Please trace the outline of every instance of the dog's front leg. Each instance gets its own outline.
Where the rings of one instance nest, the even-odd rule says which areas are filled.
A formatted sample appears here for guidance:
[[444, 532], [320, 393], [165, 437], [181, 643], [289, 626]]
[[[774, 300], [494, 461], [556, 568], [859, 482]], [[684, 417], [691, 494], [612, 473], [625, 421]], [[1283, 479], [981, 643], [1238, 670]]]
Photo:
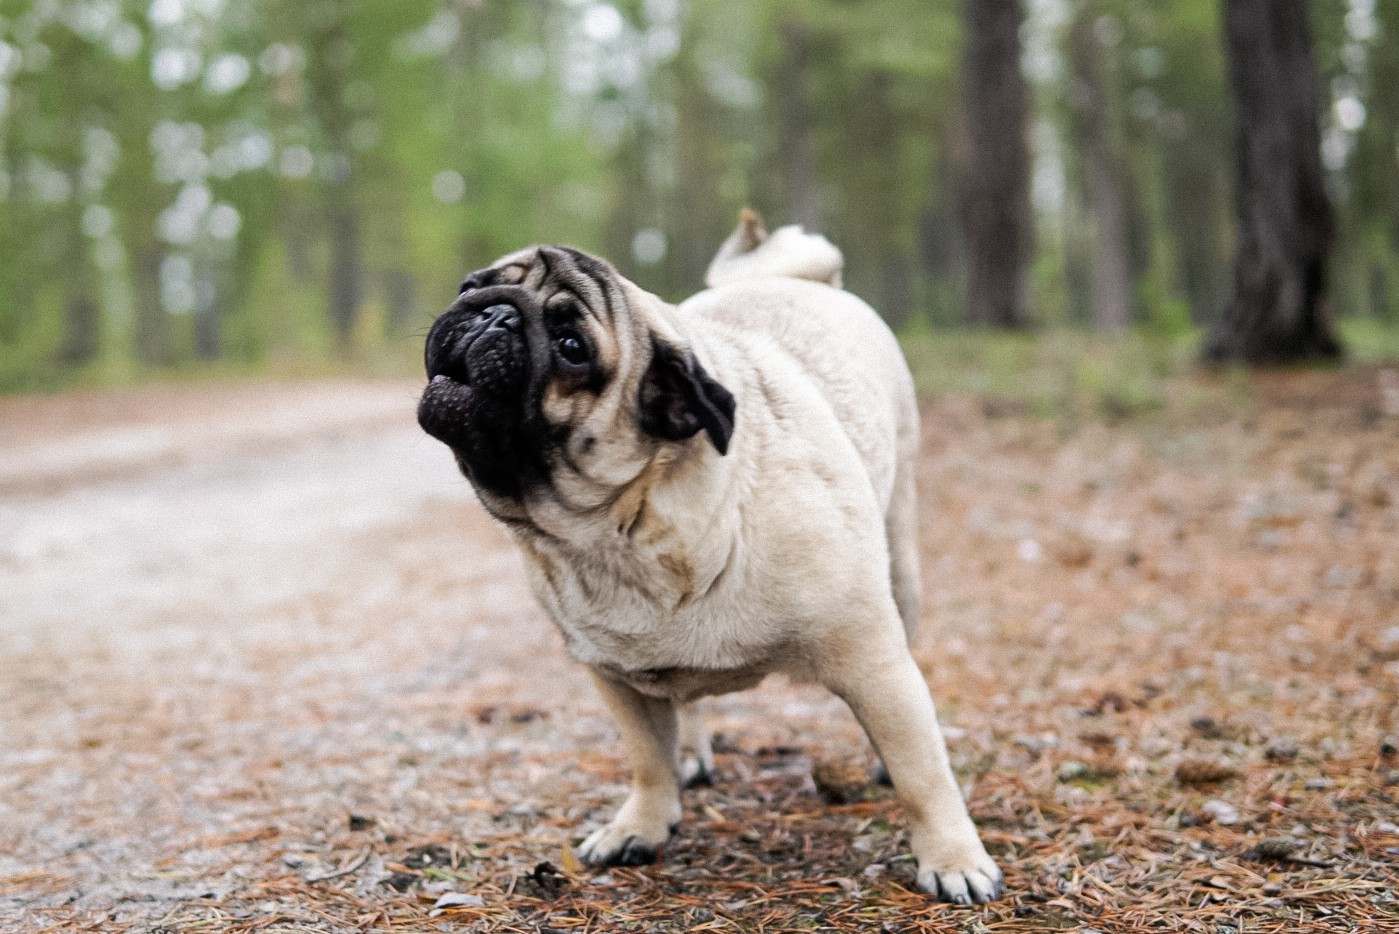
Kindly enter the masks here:
[[592, 671], [594, 681], [615, 718], [627, 749], [633, 774], [631, 793], [611, 822], [588, 837], [578, 851], [584, 862], [606, 865], [637, 865], [655, 862], [663, 845], [674, 831], [680, 819], [680, 770], [676, 710], [672, 701], [647, 696], [597, 671]]
[[910, 818], [911, 848], [918, 864], [917, 881], [919, 888], [946, 901], [962, 903], [991, 901], [1002, 893], [1002, 874], [984, 849], [956, 784], [927, 683], [901, 638], [902, 630], [891, 623], [887, 639], [852, 640], [831, 656], [841, 661], [825, 679], [828, 686], [848, 703], [888, 767], [897, 794]]

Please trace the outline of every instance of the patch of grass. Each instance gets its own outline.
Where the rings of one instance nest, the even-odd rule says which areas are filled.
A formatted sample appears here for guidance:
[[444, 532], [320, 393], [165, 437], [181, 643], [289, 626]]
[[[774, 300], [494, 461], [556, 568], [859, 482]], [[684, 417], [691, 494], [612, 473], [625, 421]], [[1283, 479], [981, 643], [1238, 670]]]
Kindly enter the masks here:
[[1342, 343], [1353, 361], [1365, 363], [1390, 363], [1399, 361], [1399, 324], [1370, 317], [1364, 318], [1357, 317], [1343, 319], [1337, 323]]
[[929, 398], [947, 395], [971, 395], [985, 399], [990, 413], [1003, 408], [1007, 414], [1025, 413], [1044, 418], [1102, 419], [1116, 421], [1160, 412], [1173, 402], [1201, 391], [1188, 379], [1195, 371], [1197, 339], [1195, 334], [1169, 335], [1146, 328], [1111, 334], [1074, 330], [1015, 332], [975, 330], [934, 331], [920, 327], [899, 334], [920, 395]]

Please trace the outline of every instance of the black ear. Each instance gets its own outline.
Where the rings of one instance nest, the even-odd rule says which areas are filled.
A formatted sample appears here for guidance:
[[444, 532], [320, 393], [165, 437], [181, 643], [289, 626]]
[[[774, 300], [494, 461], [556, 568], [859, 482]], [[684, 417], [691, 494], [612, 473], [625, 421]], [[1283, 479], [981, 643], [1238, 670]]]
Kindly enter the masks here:
[[641, 428], [648, 433], [668, 440], [683, 440], [703, 429], [720, 454], [725, 455], [734, 429], [735, 399], [727, 389], [712, 378], [694, 358], [661, 341], [653, 341], [653, 358], [640, 386], [639, 407]]

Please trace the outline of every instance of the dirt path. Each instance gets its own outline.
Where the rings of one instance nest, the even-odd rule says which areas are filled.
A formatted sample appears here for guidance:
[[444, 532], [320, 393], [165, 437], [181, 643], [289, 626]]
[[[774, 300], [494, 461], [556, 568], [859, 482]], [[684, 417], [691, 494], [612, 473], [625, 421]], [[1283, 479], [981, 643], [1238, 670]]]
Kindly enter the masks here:
[[[481, 929], [614, 928], [805, 928], [963, 930], [974, 916], [912, 897], [896, 814], [885, 793], [835, 781], [830, 763], [863, 764], [868, 753], [847, 712], [819, 691], [779, 684], [712, 703], [721, 774], [715, 788], [688, 796], [686, 826], [665, 867], [564, 878], [536, 865], [568, 866], [563, 848], [614, 807], [625, 777], [613, 727], [526, 592], [513, 551], [476, 505], [444, 449], [415, 428], [413, 383], [292, 383], [0, 399], [0, 929], [429, 930], [448, 917]], [[919, 643], [977, 816], [1007, 871], [1013, 898], [977, 915], [992, 931], [1142, 924], [1192, 917], [1206, 930], [1245, 916], [1251, 931], [1394, 922], [1399, 772], [1392, 745], [1399, 691], [1399, 421], [1374, 415], [1365, 378], [1337, 375], [1279, 394], [1243, 419], [1217, 419], [1207, 427], [1067, 425], [1003, 417], [966, 399], [927, 410], [924, 479], [928, 628]], [[427, 913], [443, 891], [465, 892], [468, 903], [435, 921]], [[1214, 781], [1191, 780], [1200, 762], [1218, 769]], [[1278, 859], [1250, 849], [1280, 838]]]

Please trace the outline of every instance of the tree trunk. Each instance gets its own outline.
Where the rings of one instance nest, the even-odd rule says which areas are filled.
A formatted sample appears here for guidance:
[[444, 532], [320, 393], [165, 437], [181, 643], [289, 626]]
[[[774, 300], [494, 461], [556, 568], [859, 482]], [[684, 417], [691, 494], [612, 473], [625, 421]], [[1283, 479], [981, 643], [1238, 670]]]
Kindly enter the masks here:
[[1016, 327], [1026, 324], [1025, 273], [1033, 233], [1029, 200], [1029, 154], [1026, 136], [1027, 88], [1020, 66], [1019, 30], [1024, 18], [1020, 0], [965, 0], [968, 35], [965, 56], [966, 110], [969, 150], [963, 193], [962, 216], [968, 258], [967, 319], [972, 324]]
[[346, 350], [350, 347], [353, 330], [358, 319], [364, 294], [364, 267], [360, 215], [354, 196], [353, 186], [347, 180], [343, 182], [329, 182], [328, 189], [327, 219], [329, 224], [330, 252], [328, 300], [328, 313], [341, 349]]
[[57, 356], [59, 362], [66, 365], [79, 366], [92, 361], [98, 355], [101, 322], [99, 308], [92, 295], [74, 292], [65, 300], [64, 337]]
[[1069, 38], [1069, 57], [1072, 73], [1071, 105], [1075, 113], [1074, 123], [1082, 156], [1081, 172], [1093, 233], [1093, 259], [1091, 265], [1091, 297], [1094, 327], [1103, 330], [1121, 329], [1130, 323], [1132, 302], [1131, 240], [1125, 162], [1113, 120], [1113, 103], [1103, 61], [1103, 50], [1094, 29], [1095, 19], [1089, 13], [1075, 20]]
[[221, 358], [223, 351], [223, 325], [220, 295], [213, 277], [214, 272], [213, 263], [202, 259], [196, 265], [196, 298], [193, 319], [193, 330], [194, 350], [197, 359], [208, 361]]
[[341, 352], [349, 349], [364, 296], [365, 267], [361, 217], [357, 194], [357, 174], [350, 139], [354, 116], [346, 99], [346, 89], [356, 77], [348, 25], [349, 6], [336, 2], [321, 9], [325, 18], [318, 22], [309, 42], [311, 99], [326, 144], [323, 191], [329, 250], [327, 293], [327, 313]]
[[1318, 75], [1312, 52], [1307, 0], [1227, 0], [1225, 11], [1227, 47], [1236, 117], [1236, 205], [1239, 233], [1231, 297], [1206, 349], [1207, 360], [1274, 363], [1340, 356], [1341, 348], [1332, 332], [1326, 305], [1326, 268], [1334, 237], [1334, 219], [1325, 189], [1320, 156]]
[[822, 231], [822, 216], [817, 178], [816, 123], [811, 74], [812, 40], [810, 26], [796, 19], [788, 19], [778, 25], [783, 49], [775, 74], [779, 97], [779, 145], [787, 203], [793, 221], [812, 231]]
[[136, 294], [135, 329], [135, 350], [138, 361], [144, 365], [161, 366], [171, 363], [172, 354], [169, 315], [163, 306], [161, 297], [160, 270], [164, 254], [158, 243], [153, 241], [140, 245], [136, 250], [134, 283]]

